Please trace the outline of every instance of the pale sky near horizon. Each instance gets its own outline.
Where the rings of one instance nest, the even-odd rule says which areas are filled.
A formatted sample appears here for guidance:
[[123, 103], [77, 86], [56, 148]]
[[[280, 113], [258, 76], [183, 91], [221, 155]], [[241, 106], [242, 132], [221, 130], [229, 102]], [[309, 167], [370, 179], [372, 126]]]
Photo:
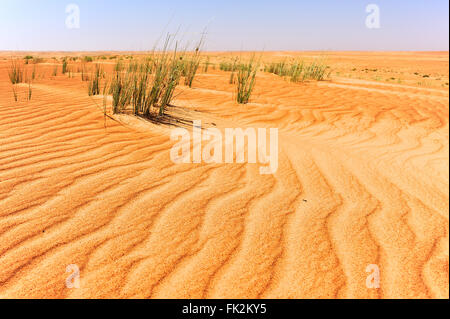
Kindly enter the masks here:
[[[183, 39], [196, 38], [207, 27], [206, 50], [220, 51], [233, 50], [373, 50], [379, 51], [400, 50], [449, 50], [449, 4], [447, 0], [307, 0], [240, 0], [196, 0], [147, 1], [141, 0], [69, 0], [0, 0], [0, 50], [49, 51], [144, 50], [151, 50], [160, 36], [179, 29]], [[380, 10], [380, 29], [370, 29], [366, 27], [366, 5], [377, 4]], [[71, 29], [66, 27], [66, 6], [72, 3], [80, 8], [79, 28]]]

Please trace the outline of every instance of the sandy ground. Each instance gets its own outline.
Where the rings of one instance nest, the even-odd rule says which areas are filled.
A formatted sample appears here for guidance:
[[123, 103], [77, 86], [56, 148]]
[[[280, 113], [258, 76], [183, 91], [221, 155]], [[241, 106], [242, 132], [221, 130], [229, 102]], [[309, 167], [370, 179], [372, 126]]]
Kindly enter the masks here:
[[[192, 89], [181, 87], [170, 114], [189, 120], [202, 120], [205, 126], [226, 127], [277, 127], [279, 131], [279, 168], [275, 175], [260, 175], [258, 164], [174, 164], [170, 159], [170, 127], [123, 115], [105, 121], [101, 109], [102, 98], [88, 98], [85, 84], [77, 77], [47, 75], [34, 82], [32, 101], [26, 101], [27, 86], [19, 86], [19, 102], [15, 103], [7, 74], [8, 61], [0, 58], [0, 298], [449, 298], [449, 128], [448, 53], [326, 53], [335, 72], [331, 81], [292, 84], [272, 74], [259, 73], [252, 103], [242, 106], [233, 103], [233, 86], [228, 83], [229, 74], [216, 69], [198, 76]], [[74, 264], [80, 268], [81, 288], [66, 288], [66, 266]], [[380, 288], [367, 288], [368, 265], [377, 265], [380, 271]], [[313, 56], [325, 53], [286, 53], [265, 53], [265, 58], [276, 60], [286, 56]], [[379, 72], [383, 78], [402, 80], [376, 80], [371, 72]], [[423, 74], [430, 75], [429, 83], [420, 83]]]

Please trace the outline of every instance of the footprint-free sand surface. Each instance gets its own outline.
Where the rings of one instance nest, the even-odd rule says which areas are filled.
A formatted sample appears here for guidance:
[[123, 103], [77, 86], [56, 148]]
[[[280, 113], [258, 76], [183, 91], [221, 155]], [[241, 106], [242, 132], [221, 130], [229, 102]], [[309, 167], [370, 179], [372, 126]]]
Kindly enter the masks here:
[[[18, 85], [19, 102], [15, 102], [7, 73], [9, 60], [0, 58], [0, 298], [449, 298], [449, 126], [448, 53], [329, 53], [330, 65], [339, 71], [328, 81], [295, 84], [269, 73], [258, 73], [256, 88], [250, 105], [238, 105], [233, 102], [234, 87], [229, 84], [229, 73], [211, 69], [198, 75], [192, 89], [181, 86], [169, 114], [184, 120], [201, 120], [204, 127], [279, 128], [279, 166], [275, 175], [260, 175], [258, 164], [175, 164], [170, 159], [171, 127], [124, 115], [104, 119], [101, 97], [92, 98], [87, 95], [86, 83], [76, 77], [46, 75], [34, 82], [32, 101], [26, 101], [27, 85]], [[66, 287], [67, 265], [77, 265], [80, 271], [80, 289]], [[380, 274], [379, 288], [367, 287], [366, 280], [374, 268], [375, 264]], [[310, 53], [265, 53], [264, 59], [275, 59], [292, 55], [314, 55]]]

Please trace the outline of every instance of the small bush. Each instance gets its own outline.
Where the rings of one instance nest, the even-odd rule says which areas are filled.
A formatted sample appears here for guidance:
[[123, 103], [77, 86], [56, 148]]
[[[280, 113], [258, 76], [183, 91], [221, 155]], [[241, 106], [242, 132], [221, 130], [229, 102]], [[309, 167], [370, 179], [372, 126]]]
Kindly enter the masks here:
[[34, 56], [28, 55], [24, 57], [25, 63], [25, 64], [29, 64], [29, 61], [33, 59], [33, 57]]

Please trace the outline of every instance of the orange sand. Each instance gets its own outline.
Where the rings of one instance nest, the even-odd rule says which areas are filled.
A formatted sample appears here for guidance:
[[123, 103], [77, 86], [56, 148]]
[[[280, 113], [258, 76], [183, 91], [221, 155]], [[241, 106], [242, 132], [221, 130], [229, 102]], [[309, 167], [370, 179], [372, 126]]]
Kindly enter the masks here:
[[[170, 127], [123, 115], [105, 121], [101, 109], [102, 97], [91, 99], [81, 78], [50, 77], [51, 66], [47, 65], [47, 76], [34, 82], [32, 101], [26, 101], [27, 86], [19, 85], [19, 102], [15, 104], [7, 73], [9, 53], [0, 54], [0, 298], [449, 298], [449, 125], [448, 53], [265, 53], [264, 59], [280, 60], [285, 56], [326, 56], [334, 70], [332, 81], [292, 84], [272, 74], [259, 73], [252, 103], [244, 106], [232, 102], [233, 86], [228, 83], [229, 74], [216, 69], [197, 76], [192, 89], [181, 87], [170, 113], [191, 120], [201, 120], [206, 126], [229, 127], [279, 127], [279, 169], [275, 175], [260, 175], [258, 164], [173, 164], [170, 160]], [[66, 267], [72, 263], [80, 267], [81, 289], [68, 289]], [[377, 264], [380, 270], [380, 289], [366, 288], [366, 266]], [[368, 69], [376, 69], [382, 79], [376, 81]], [[430, 74], [429, 83], [421, 83], [423, 74]], [[231, 54], [215, 53], [216, 59]]]

